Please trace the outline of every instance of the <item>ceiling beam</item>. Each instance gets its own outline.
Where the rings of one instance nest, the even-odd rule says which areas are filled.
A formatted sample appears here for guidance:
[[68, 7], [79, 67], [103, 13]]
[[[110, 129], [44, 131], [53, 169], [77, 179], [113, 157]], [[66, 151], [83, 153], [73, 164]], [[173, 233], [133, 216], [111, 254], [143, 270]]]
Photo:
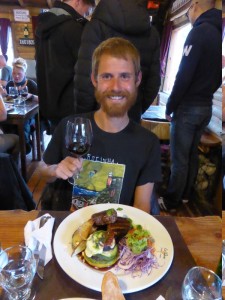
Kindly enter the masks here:
[[19, 4], [21, 7], [25, 7], [24, 1], [22, 0], [18, 0]]

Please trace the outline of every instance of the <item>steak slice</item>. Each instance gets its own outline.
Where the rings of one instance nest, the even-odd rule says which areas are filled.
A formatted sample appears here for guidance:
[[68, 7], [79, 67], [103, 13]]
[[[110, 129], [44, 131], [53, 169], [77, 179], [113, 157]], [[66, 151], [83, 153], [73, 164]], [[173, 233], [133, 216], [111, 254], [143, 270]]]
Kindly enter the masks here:
[[112, 223], [107, 225], [107, 231], [114, 232], [116, 238], [119, 239], [120, 239], [126, 235], [128, 231], [132, 228], [131, 220], [127, 218], [119, 217], [118, 216], [116, 222]]
[[93, 214], [92, 217], [91, 217], [94, 222], [94, 224], [98, 226], [110, 224], [116, 222], [117, 218], [117, 213], [115, 209], [110, 209], [97, 213]]

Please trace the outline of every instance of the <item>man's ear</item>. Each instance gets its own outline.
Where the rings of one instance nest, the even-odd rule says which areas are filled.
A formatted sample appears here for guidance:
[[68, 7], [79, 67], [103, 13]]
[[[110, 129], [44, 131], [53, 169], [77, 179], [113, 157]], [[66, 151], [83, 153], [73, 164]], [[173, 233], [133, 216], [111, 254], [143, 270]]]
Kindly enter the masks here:
[[91, 80], [94, 87], [96, 87], [97, 86], [97, 82], [93, 73], [91, 73]]
[[140, 70], [139, 72], [136, 79], [136, 86], [137, 88], [140, 84], [142, 79], [142, 73]]

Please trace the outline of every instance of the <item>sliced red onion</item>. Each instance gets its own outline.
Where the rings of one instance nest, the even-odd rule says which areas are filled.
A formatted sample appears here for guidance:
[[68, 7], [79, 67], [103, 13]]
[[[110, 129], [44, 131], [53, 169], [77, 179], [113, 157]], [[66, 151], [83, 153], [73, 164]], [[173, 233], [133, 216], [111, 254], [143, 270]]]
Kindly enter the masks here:
[[150, 274], [152, 269], [154, 268], [158, 268], [159, 266], [156, 256], [153, 254], [154, 252], [152, 248], [148, 248], [148, 249], [139, 254], [134, 254], [124, 243], [120, 243], [119, 248], [120, 246], [120, 258], [116, 266], [117, 270], [124, 270], [124, 272], [128, 273], [132, 273], [133, 278], [138, 276], [141, 277], [143, 273], [147, 273], [148, 275]]

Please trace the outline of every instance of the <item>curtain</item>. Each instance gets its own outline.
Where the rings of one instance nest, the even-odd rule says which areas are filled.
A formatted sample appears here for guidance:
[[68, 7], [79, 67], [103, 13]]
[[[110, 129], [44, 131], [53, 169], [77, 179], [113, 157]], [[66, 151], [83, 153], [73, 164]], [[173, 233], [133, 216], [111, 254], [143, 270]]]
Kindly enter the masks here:
[[161, 76], [164, 77], [165, 77], [166, 68], [166, 64], [168, 52], [170, 44], [171, 37], [172, 31], [172, 21], [168, 21], [165, 26], [164, 29], [161, 44], [160, 50], [160, 54], [161, 72]]
[[224, 39], [225, 35], [225, 18], [223, 18], [222, 21], [222, 41]]
[[7, 61], [8, 59], [7, 53], [8, 45], [9, 36], [10, 24], [10, 20], [5, 18], [0, 18], [0, 44], [2, 53], [5, 57]]

